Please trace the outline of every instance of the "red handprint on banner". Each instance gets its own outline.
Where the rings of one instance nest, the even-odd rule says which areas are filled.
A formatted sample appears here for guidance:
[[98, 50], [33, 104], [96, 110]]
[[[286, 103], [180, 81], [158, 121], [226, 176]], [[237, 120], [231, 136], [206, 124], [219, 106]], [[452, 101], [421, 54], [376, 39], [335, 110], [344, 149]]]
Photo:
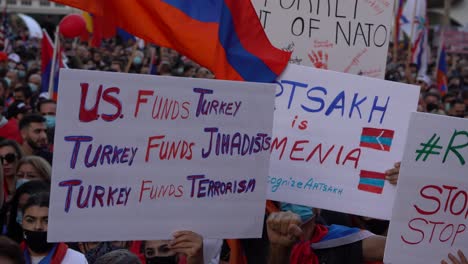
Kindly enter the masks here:
[[317, 53], [314, 51], [311, 52], [313, 53], [309, 53], [308, 56], [313, 65], [317, 68], [322, 69], [328, 69], [328, 53], [321, 50], [320, 49]]

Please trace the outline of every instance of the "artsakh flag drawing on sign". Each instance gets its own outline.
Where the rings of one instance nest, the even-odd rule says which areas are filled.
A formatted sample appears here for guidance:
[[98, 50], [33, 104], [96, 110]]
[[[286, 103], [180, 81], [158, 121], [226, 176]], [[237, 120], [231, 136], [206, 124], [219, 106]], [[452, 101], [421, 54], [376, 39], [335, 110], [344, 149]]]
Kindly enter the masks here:
[[391, 146], [394, 135], [394, 131], [393, 130], [373, 128], [368, 128], [364, 127], [362, 131], [360, 145], [361, 147], [370, 148], [382, 151], [390, 151]]
[[375, 193], [380, 194], [382, 193], [385, 181], [385, 173], [375, 172], [371, 171], [361, 170], [360, 175], [360, 179], [358, 187], [359, 190]]

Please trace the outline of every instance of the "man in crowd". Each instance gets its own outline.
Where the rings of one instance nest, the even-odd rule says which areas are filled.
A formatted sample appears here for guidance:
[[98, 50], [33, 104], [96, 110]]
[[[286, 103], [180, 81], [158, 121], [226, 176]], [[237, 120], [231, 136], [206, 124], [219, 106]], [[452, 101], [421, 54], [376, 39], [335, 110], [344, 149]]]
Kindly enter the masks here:
[[20, 121], [19, 126], [20, 130], [23, 141], [22, 148], [23, 151], [26, 156], [31, 155], [36, 155], [41, 157], [45, 159], [50, 163], [52, 163], [52, 153], [48, 149], [48, 144], [47, 131], [46, 120], [43, 116], [36, 114], [31, 114], [26, 116]]

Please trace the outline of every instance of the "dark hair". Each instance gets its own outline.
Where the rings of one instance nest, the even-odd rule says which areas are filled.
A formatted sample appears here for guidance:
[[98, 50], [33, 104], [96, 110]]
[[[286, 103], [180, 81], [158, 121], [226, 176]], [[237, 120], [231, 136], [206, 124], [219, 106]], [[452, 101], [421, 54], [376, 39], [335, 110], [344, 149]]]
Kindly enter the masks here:
[[31, 108], [24, 103], [24, 102], [20, 100], [12, 103], [8, 108], [6, 114], [7, 115], [6, 118], [8, 119], [15, 118], [20, 114], [26, 114]]
[[6, 258], [7, 259], [11, 261], [15, 264], [24, 264], [25, 262], [23, 253], [19, 245], [10, 239], [4, 236], [0, 236], [0, 257]]
[[15, 87], [14, 92], [22, 92], [25, 98], [27, 99], [32, 97], [32, 92], [30, 87], [28, 86], [21, 86], [16, 88]]
[[39, 100], [37, 106], [37, 111], [40, 112], [40, 110], [42, 106], [42, 105], [47, 104], [55, 104], [55, 105], [57, 104], [55, 100], [50, 99], [47, 99], [43, 100]]
[[35, 194], [30, 197], [25, 205], [22, 209], [23, 214], [29, 208], [34, 206], [43, 207], [49, 207], [49, 193], [47, 192], [41, 192]]
[[23, 119], [20, 120], [19, 125], [19, 129], [22, 130], [25, 128], [29, 127], [31, 123], [45, 123], [46, 121], [46, 119], [41, 115], [33, 113], [34, 114], [29, 114], [24, 116]]
[[5, 89], [5, 93], [8, 88], [9, 90], [9, 86], [8, 83], [5, 79], [1, 78], [0, 79], [0, 83], [3, 87]]
[[115, 250], [108, 253], [98, 258], [94, 263], [95, 264], [141, 264], [141, 263], [138, 257], [129, 251], [125, 249], [118, 249], [120, 250]]
[[424, 95], [424, 99], [425, 99], [430, 96], [433, 96], [437, 98], [439, 102], [441, 100], [441, 96], [437, 93], [429, 92]]
[[16, 220], [18, 209], [21, 210], [23, 209], [19, 207], [19, 201], [22, 195], [25, 194], [34, 195], [43, 192], [50, 192], [50, 185], [43, 181], [34, 180], [25, 183], [19, 187], [16, 191], [15, 195], [13, 197], [11, 202], [10, 209], [9, 221], [7, 229], [7, 236], [19, 243], [23, 240], [23, 233], [22, 228], [20, 224], [16, 222]]
[[19, 160], [23, 157], [23, 153], [20, 146], [16, 141], [8, 139], [5, 139], [0, 141], [0, 148], [10, 146], [8, 147], [12, 147], [15, 151], [17, 156], [17, 160]]
[[457, 104], [463, 104], [464, 106], [464, 101], [458, 98], [456, 98], [452, 103], [451, 101], [451, 105], [452, 107], [456, 105]]
[[461, 95], [462, 99], [467, 100], [468, 98], [468, 88], [467, 90], [463, 90], [462, 94]]

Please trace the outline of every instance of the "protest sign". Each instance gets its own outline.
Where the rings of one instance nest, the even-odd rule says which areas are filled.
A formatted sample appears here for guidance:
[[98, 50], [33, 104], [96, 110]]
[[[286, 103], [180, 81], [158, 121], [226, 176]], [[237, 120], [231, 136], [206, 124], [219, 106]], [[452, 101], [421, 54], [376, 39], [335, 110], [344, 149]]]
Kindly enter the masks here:
[[223, 81], [69, 70], [61, 70], [58, 109], [48, 240], [53, 241], [98, 241], [167, 239], [176, 230], [190, 230], [209, 238], [236, 238], [261, 236], [264, 211], [269, 159], [269, 147], [272, 130], [275, 86], [271, 84]]
[[394, 163], [401, 160], [406, 136], [410, 112], [416, 110], [419, 93], [419, 87], [376, 79], [294, 65], [289, 65], [288, 69], [283, 73], [278, 82], [272, 145], [271, 149], [270, 172], [268, 180], [268, 199], [300, 204], [383, 219], [390, 219], [395, 192], [395, 188], [385, 181], [384, 171], [393, 167]]
[[384, 79], [387, 60], [388, 44], [391, 39], [391, 28], [394, 0], [365, 0], [361, 1], [355, 0], [351, 1], [335, 0], [331, 1], [311, 0], [307, 1], [295, 0], [251, 0], [267, 35], [273, 45], [293, 52], [290, 62], [296, 64], [373, 77]]
[[451, 252], [454, 256], [460, 248], [466, 255], [468, 251], [468, 232], [467, 228], [468, 206], [468, 120], [460, 118], [447, 117], [436, 115], [417, 113], [412, 113], [410, 121], [410, 126], [399, 178], [395, 203], [385, 250], [385, 263], [399, 264], [410, 263], [440, 263], [442, 259], [448, 259], [447, 255]]

